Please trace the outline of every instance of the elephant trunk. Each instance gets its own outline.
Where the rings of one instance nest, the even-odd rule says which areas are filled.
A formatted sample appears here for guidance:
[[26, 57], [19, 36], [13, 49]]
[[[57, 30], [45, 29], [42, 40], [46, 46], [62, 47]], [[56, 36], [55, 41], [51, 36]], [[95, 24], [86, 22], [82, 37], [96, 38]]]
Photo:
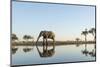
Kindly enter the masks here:
[[37, 45], [38, 41], [40, 37], [39, 35], [36, 42], [36, 47], [38, 52], [40, 56], [42, 55]]

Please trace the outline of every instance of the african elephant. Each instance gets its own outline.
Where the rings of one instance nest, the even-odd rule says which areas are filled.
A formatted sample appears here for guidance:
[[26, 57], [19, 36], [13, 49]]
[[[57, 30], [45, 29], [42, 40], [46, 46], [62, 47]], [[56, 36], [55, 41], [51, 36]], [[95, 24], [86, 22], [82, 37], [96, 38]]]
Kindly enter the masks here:
[[[47, 39], [52, 39], [53, 41], [53, 49], [55, 49], [55, 34], [51, 31], [41, 31], [37, 39], [36, 44], [37, 46], [37, 43], [40, 37], [43, 37], [43, 49], [45, 46], [47, 51], [48, 43]], [[45, 49], [44, 48], [44, 50], [45, 50]]]

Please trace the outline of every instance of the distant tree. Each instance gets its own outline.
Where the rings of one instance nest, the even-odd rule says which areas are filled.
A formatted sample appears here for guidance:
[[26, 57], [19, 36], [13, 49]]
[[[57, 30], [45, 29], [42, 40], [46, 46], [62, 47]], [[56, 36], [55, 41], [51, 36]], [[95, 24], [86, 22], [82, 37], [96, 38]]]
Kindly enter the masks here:
[[87, 41], [87, 36], [88, 32], [86, 28], [85, 31], [81, 31], [83, 32], [80, 34], [85, 36], [85, 41]]
[[29, 35], [24, 35], [23, 38], [24, 40], [29, 41], [27, 40], [32, 39], [34, 38]]
[[93, 35], [95, 41], [96, 37], [96, 29], [95, 28], [91, 28], [88, 32]]
[[76, 41], [76, 47], [80, 46], [79, 45], [79, 40], [81, 39], [77, 38], [76, 39], [77, 43]]
[[13, 41], [18, 40], [18, 36], [17, 38], [16, 34], [12, 34], [11, 37]]
[[77, 43], [80, 39], [78, 38], [76, 38]]

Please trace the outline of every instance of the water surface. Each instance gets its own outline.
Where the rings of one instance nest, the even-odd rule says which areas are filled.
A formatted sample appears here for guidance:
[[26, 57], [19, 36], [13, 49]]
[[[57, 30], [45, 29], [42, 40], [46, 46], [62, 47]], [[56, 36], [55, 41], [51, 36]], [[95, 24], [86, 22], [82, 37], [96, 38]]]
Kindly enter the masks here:
[[[12, 49], [12, 65], [20, 65], [35, 64], [39, 64], [52, 63], [67, 62], [71, 62], [86, 61], [95, 61], [95, 46], [94, 44], [90, 44], [84, 45], [86, 44], [80, 45], [72, 44], [74, 45], [65, 45], [55, 46], [55, 50], [49, 54], [52, 54], [50, 55], [49, 56], [44, 54], [45, 55], [40, 56], [40, 55], [36, 47], [37, 46], [14, 46]], [[41, 52], [42, 53], [43, 53], [42, 46], [38, 46], [38, 47]], [[53, 47], [51, 46], [50, 45], [48, 49], [50, 49]]]

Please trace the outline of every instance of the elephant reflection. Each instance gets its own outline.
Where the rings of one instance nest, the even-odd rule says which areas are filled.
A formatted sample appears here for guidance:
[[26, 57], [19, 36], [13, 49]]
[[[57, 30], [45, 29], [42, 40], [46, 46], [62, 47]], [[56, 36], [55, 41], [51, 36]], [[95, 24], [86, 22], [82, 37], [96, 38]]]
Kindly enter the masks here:
[[[53, 44], [51, 45], [53, 45], [53, 49], [55, 49], [55, 34], [51, 31], [41, 31], [37, 39], [36, 44], [36, 46], [40, 37], [43, 37], [43, 49], [45, 50], [47, 50], [48, 46], [48, 42], [47, 39], [52, 39], [53, 40]], [[45, 49], [45, 48], [46, 48], [47, 49]]]
[[19, 48], [12, 48], [12, 54], [15, 54], [18, 49]]
[[54, 48], [47, 50], [49, 49], [43, 49], [43, 52], [40, 51], [38, 47], [36, 47], [41, 58], [42, 57], [52, 57], [54, 55], [55, 51], [55, 49]]
[[28, 52], [32, 50], [34, 48], [30, 48], [26, 47], [27, 48], [23, 48], [24, 53], [25, 52]]

